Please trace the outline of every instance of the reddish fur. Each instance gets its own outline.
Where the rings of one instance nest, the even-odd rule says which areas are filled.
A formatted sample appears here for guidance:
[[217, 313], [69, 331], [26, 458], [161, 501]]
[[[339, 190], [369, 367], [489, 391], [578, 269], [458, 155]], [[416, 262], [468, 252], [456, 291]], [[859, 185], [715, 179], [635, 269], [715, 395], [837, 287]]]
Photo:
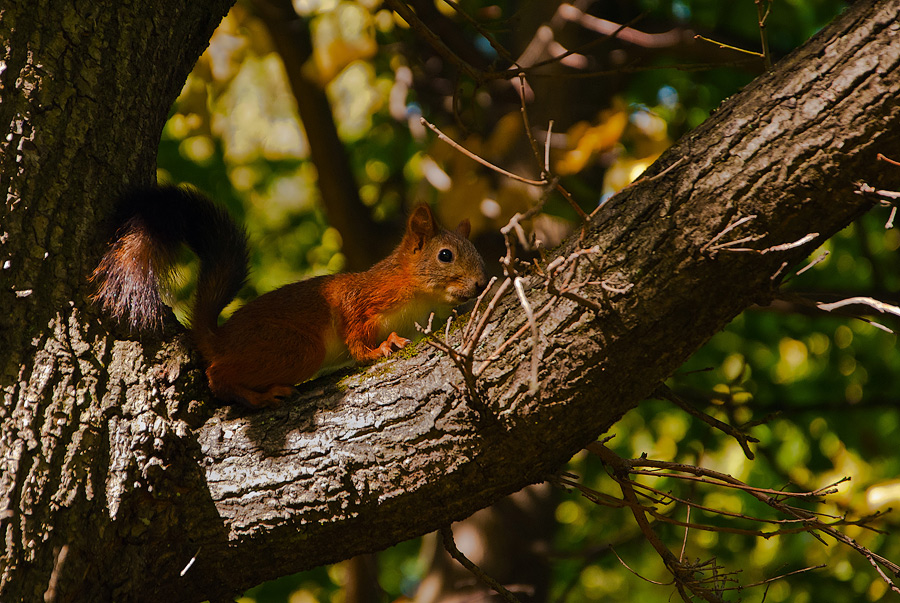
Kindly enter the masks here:
[[[126, 313], [130, 311], [130, 321], [140, 328], [155, 327], [161, 320], [159, 309], [162, 304], [156, 283], [167, 278], [167, 265], [172, 262], [166, 250], [154, 247], [144, 231], [132, 228], [124, 233], [109, 250], [91, 276], [91, 280], [99, 283], [98, 289], [92, 299], [101, 303], [104, 308], [118, 318], [123, 318]], [[123, 306], [116, 302], [123, 298], [131, 299], [131, 306]]]
[[211, 389], [217, 397], [230, 401], [245, 401], [255, 406], [269, 405], [277, 402], [277, 398], [288, 394], [294, 385], [312, 376], [321, 365], [325, 355], [325, 327], [331, 313], [321, 290], [325, 276], [283, 287], [262, 296], [235, 312], [229, 320], [215, 331], [203, 333], [195, 331], [195, 341], [209, 364], [207, 374]]
[[[196, 343], [208, 364], [207, 375], [212, 393], [222, 399], [261, 407], [276, 404], [293, 391], [293, 386], [313, 376], [322, 367], [327, 351], [342, 342], [356, 362], [370, 362], [402, 348], [411, 341], [393, 332], [383, 336], [388, 318], [407, 308], [457, 303], [476, 294], [485, 284], [483, 261], [465, 237], [469, 234], [468, 221], [461, 223], [454, 234], [440, 228], [427, 205], [419, 205], [410, 217], [404, 237], [394, 253], [365, 272], [318, 277], [284, 286], [257, 298], [235, 312], [222, 326], [216, 326], [218, 296], [209, 294], [239, 268], [226, 262], [211, 265], [205, 286], [210, 291], [199, 291], [192, 331]], [[112, 277], [127, 281], [124, 286], [148, 288], [147, 270], [160, 271], [159, 252], [147, 232], [130, 232], [116, 242], [94, 275], [100, 280], [98, 298], [107, 303]], [[456, 254], [454, 264], [437, 261], [438, 251], [449, 248]], [[127, 308], [113, 307], [115, 314], [124, 314]]]

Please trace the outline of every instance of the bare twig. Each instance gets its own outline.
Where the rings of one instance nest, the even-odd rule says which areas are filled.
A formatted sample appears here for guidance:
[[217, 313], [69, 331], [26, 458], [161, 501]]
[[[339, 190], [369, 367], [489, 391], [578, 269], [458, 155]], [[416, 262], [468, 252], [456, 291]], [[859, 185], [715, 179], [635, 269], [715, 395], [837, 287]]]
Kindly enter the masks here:
[[498, 173], [517, 181], [534, 186], [545, 186], [550, 183], [545, 180], [535, 180], [526, 178], [512, 173], [491, 163], [467, 149], [447, 136], [442, 131], [422, 117], [420, 122], [435, 132], [439, 139], [445, 142], [458, 151], [486, 167], [493, 170]]
[[[681, 480], [732, 488], [754, 494], [778, 497], [779, 500], [785, 498], [813, 499], [838, 492], [833, 485], [810, 492], [791, 492], [750, 486], [723, 474], [700, 467], [678, 463], [670, 463], [643, 459], [632, 463], [634, 467], [652, 467], [656, 470], [644, 469], [632, 469], [632, 474], [659, 477], [668, 477]], [[659, 469], [663, 468], [684, 473], [685, 474], [662, 473]], [[840, 481], [848, 481], [848, 477]]]
[[[704, 245], [701, 248], [701, 252], [705, 251], [715, 245], [718, 240], [731, 231], [741, 225], [757, 218], [757, 215], [754, 214], [731, 220], [727, 226]], [[715, 249], [711, 250], [715, 252]]]
[[[600, 249], [597, 245], [591, 248], [578, 250], [566, 257], [558, 257], [549, 264], [546, 269], [546, 285], [548, 292], [555, 296], [567, 298], [595, 312], [602, 312], [602, 307], [597, 303], [580, 296], [574, 291], [587, 284], [595, 283], [581, 283], [572, 287], [571, 282], [574, 276], [578, 260], [584, 256], [599, 254]], [[599, 285], [606, 290], [613, 293], [626, 293], [631, 287], [630, 282], [625, 288], [615, 288], [601, 281]], [[564, 270], [569, 270], [569, 275], [560, 287], [556, 282], [556, 278]]]
[[624, 567], [635, 576], [648, 583], [660, 586], [667, 586], [675, 584], [675, 578], [671, 581], [667, 582], [654, 581], [642, 575], [638, 572], [629, 566], [611, 546], [610, 549], [617, 558], [622, 566]]
[[469, 571], [477, 578], [500, 595], [506, 601], [510, 603], [521, 603], [516, 596], [501, 584], [487, 574], [480, 568], [461, 553], [455, 544], [451, 528], [446, 526], [440, 530], [444, 546], [450, 556], [458, 562]]
[[[638, 504], [632, 487], [646, 487], [631, 480], [630, 475], [644, 475], [682, 479], [735, 488], [745, 492], [777, 511], [804, 524], [805, 531], [825, 544], [823, 536], [828, 536], [853, 549], [868, 560], [893, 592], [900, 593], [900, 587], [893, 580], [900, 577], [900, 566], [863, 546], [836, 528], [843, 520], [833, 524], [826, 523], [815, 513], [784, 503], [784, 497], [817, 498], [835, 491], [834, 487], [848, 478], [812, 492], [800, 493], [754, 488], [729, 475], [704, 468], [680, 463], [650, 460], [645, 458], [625, 460], [598, 442], [588, 446], [588, 450], [599, 455], [602, 461], [613, 470], [613, 475], [622, 487], [624, 500], [630, 504]], [[654, 510], [641, 507], [640, 511], [632, 508], [639, 525], [645, 534], [646, 521], [645, 512], [653, 514]], [[657, 469], [651, 472], [640, 467]], [[653, 539], [648, 536], [648, 540], [656, 547]], [[669, 523], [679, 523], [670, 518]], [[665, 473], [659, 472], [663, 468]]]
[[802, 274], [827, 258], [830, 252], [826, 250], [818, 256], [808, 264], [796, 272], [795, 274], [798, 275]]
[[[889, 229], [893, 228], [894, 222], [898, 209], [898, 202], [900, 202], [900, 192], [876, 189], [863, 182], [858, 182], [856, 193], [862, 195], [876, 198], [879, 204], [883, 206], [891, 206], [891, 211], [889, 217], [885, 225], [885, 229]], [[876, 158], [900, 167], [900, 163], [890, 159], [880, 154]]]
[[544, 160], [544, 168], [545, 176], [550, 173], [550, 154], [552, 135], [554, 120], [550, 120], [548, 123], [548, 126], [545, 137]]
[[874, 309], [880, 313], [888, 313], [896, 316], [900, 316], [900, 307], [876, 300], [870, 297], [852, 297], [840, 301], [829, 303], [818, 302], [816, 305], [819, 309], [830, 312], [838, 308], [850, 305], [864, 305]]
[[[833, 312], [860, 320], [888, 333], [893, 333], [893, 330], [888, 327], [856, 313], [841, 310], [842, 306], [855, 305], [853, 304], [866, 305], [878, 309], [878, 305], [883, 307], [877, 311], [896, 315], [895, 306], [866, 297], [856, 297], [831, 303], [819, 302], [800, 295], [782, 291], [778, 295], [777, 299], [802, 306], [828, 312]], [[862, 301], [863, 300], [870, 300], [870, 302]]]
[[[477, 365], [472, 371], [476, 377], [480, 376], [489, 365], [500, 357], [504, 351], [519, 339], [529, 328], [529, 324], [527, 323], [521, 327], [511, 336], [494, 350], [491, 354]], [[553, 298], [544, 305], [539, 311], [535, 313], [535, 321], [540, 320], [554, 305], [558, 298]], [[508, 278], [506, 283], [511, 282]]]
[[69, 545], [62, 545], [56, 552], [56, 556], [49, 580], [47, 588], [43, 595], [43, 600], [48, 603], [51, 603], [57, 600], [59, 579], [61, 575], [67, 558], [69, 553]]
[[463, 339], [466, 340], [471, 333], [471, 330], [475, 324], [474, 320], [484, 299], [491, 290], [497, 279], [496, 275], [490, 279], [487, 285], [477, 299], [469, 315], [469, 319], [466, 324], [462, 332]]
[[524, 71], [530, 79], [539, 78], [552, 78], [556, 80], [572, 79], [576, 80], [615, 76], [631, 73], [639, 73], [672, 69], [684, 72], [696, 72], [707, 71], [729, 67], [738, 68], [746, 68], [750, 63], [755, 62], [754, 58], [730, 62], [702, 63], [686, 63], [655, 65], [639, 65], [635, 62], [612, 69], [579, 72], [557, 73], [547, 73], [535, 72], [528, 68], [520, 70], [504, 72], [497, 79], [511, 79], [517, 76], [519, 72]]
[[745, 589], [760, 586], [794, 575], [827, 567], [827, 564], [819, 564], [821, 565], [812, 566], [800, 569], [777, 576], [761, 581], [747, 585], [741, 586], [740, 589]]
[[[630, 21], [615, 28], [615, 30], [604, 34], [604, 37], [593, 40], [581, 46], [574, 49], [570, 49], [549, 59], [533, 63], [524, 67], [529, 71], [530, 76], [532, 70], [552, 64], [558, 63], [575, 54], [582, 53], [588, 50], [593, 50], [616, 39], [622, 32], [628, 30], [630, 26], [636, 24], [645, 17], [647, 13], [642, 13]], [[563, 4], [557, 10], [557, 14], [568, 20], [571, 20], [565, 14]], [[525, 58], [531, 54], [531, 44], [521, 56], [521, 58]]]
[[[567, 201], [570, 205], [580, 216], [584, 223], [590, 222], [591, 217], [577, 204], [571, 194], [563, 187], [559, 183], [557, 178], [553, 185], [556, 189]], [[582, 231], [582, 235], [584, 235], [584, 231]]]
[[437, 52], [473, 80], [480, 83], [484, 78], [484, 74], [477, 70], [451, 50], [438, 35], [433, 32], [416, 14], [410, 6], [401, 0], [385, 0], [385, 5], [397, 14]]
[[887, 190], [877, 189], [863, 182], [858, 182], [856, 193], [863, 195], [876, 197], [883, 205], [895, 205], [900, 199], [900, 192]]
[[[689, 528], [686, 526], [681, 550], [679, 556], [679, 560], [682, 561], [684, 560], [685, 551], [687, 546], [689, 532]], [[685, 522], [690, 524], [690, 517], [692, 508], [689, 504], [686, 508], [686, 515]]]
[[745, 455], [749, 460], [753, 460], [755, 457], [749, 446], [750, 442], [756, 443], [760, 441], [757, 438], [750, 436], [740, 430], [709, 415], [701, 411], [678, 396], [665, 384], [660, 384], [654, 392], [654, 395], [671, 402], [679, 407], [689, 414], [699, 419], [722, 432], [735, 438], [743, 450]]
[[796, 241], [777, 245], [760, 250], [752, 248], [742, 247], [733, 247], [734, 244], [761, 239], [762, 235], [756, 235], [728, 243], [718, 245], [714, 250], [719, 250], [733, 252], [756, 253], [762, 255], [774, 252], [778, 252], [785, 251], [799, 247], [810, 242], [819, 236], [819, 233], [810, 233]]
[[763, 238], [764, 235], [750, 235], [730, 241], [717, 244], [709, 249], [714, 252], [721, 250], [736, 251], [752, 251], [751, 249], [743, 248], [738, 248], [735, 246], [750, 242], [754, 242]]
[[182, 570], [181, 569], [180, 576], [182, 577], [189, 571], [196, 561], [196, 560], [202, 549], [202, 545], [188, 562]]
[[694, 577], [696, 568], [679, 560], [665, 545], [653, 529], [649, 522], [633, 488], [633, 483], [628, 477], [630, 467], [619, 457], [603, 445], [595, 444], [590, 449], [598, 454], [605, 464], [611, 468], [619, 484], [625, 501], [629, 503], [633, 515], [641, 531], [647, 540], [657, 552], [675, 579], [676, 584], [680, 586], [679, 591], [683, 599], [688, 603], [690, 599], [682, 588], [685, 587], [695, 595], [711, 603], [724, 603], [723, 599], [716, 591], [705, 586]]
[[889, 158], [886, 156], [880, 153], [876, 154], [876, 159], [879, 160], [884, 161], [896, 166], [900, 167], [900, 162], [897, 161]]
[[477, 20], [473, 18], [461, 8], [459, 4], [453, 0], [443, 0], [450, 6], [468, 22], [480, 35], [486, 39], [499, 56], [514, 67], [517, 66], [516, 60], [507, 50], [504, 46], [496, 41], [491, 33], [480, 24]]
[[492, 315], [499, 301], [507, 291], [512, 284], [512, 279], [506, 278], [497, 289], [493, 297], [485, 310], [480, 317], [463, 350], [464, 355], [470, 356], [475, 346], [480, 339], [488, 321]]
[[651, 176], [646, 176], [646, 171], [634, 181], [628, 184], [626, 188], [639, 183], [647, 183], [655, 181], [663, 177], [673, 169], [681, 164], [685, 159], [685, 157], [681, 157], [659, 172]]
[[820, 233], [810, 233], [799, 239], [791, 243], [788, 243], [774, 246], [758, 251], [761, 255], [774, 252], [786, 251], [803, 245], [812, 241], [818, 237]]
[[644, 17], [646, 14], [640, 16], [627, 24], [623, 25], [591, 15], [568, 3], [562, 3], [556, 12], [568, 21], [577, 23], [586, 29], [607, 36], [614, 37], [624, 42], [647, 48], [662, 48], [677, 45], [682, 39], [683, 30], [677, 28], [666, 32], [656, 33], [647, 33], [628, 26]]
[[[537, 164], [541, 164], [541, 157], [538, 144], [533, 134], [528, 114], [526, 103], [526, 82], [524, 73], [519, 74], [520, 86], [519, 94], [520, 98], [520, 110], [523, 122], [523, 126], [527, 137], [531, 146]], [[545, 180], [550, 180], [549, 168], [544, 161], [541, 176]], [[549, 135], [547, 145], [549, 146]]]
[[763, 58], [765, 54], [757, 52], [726, 44], [703, 36], [698, 34], [694, 36], [694, 39], [698, 39], [710, 43], [717, 45], [721, 49], [727, 49], [746, 54]]
[[525, 312], [532, 331], [532, 354], [530, 376], [530, 384], [528, 392], [531, 396], [538, 391], [539, 384], [538, 379], [538, 371], [540, 359], [539, 333], [532, 308], [525, 294], [522, 282], [522, 278], [517, 276], [512, 281], [522, 307]]
[[766, 30], [766, 22], [770, 13], [772, 0], [766, 0], [766, 7], [764, 11], [762, 4], [764, 0], [754, 0], [757, 6], [758, 16], [758, 24], [760, 33], [762, 52], [765, 68], [768, 71], [772, 69], [772, 64], [771, 55]]

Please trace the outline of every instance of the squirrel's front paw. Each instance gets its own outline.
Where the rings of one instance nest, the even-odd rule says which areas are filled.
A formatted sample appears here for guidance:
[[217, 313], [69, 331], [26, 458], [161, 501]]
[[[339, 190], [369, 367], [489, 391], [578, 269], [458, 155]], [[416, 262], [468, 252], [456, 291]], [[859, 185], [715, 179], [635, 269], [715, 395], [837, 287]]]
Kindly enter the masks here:
[[382, 356], [387, 357], [396, 351], [403, 348], [412, 341], [411, 340], [400, 336], [396, 332], [392, 332], [385, 341], [380, 345], [378, 349]]

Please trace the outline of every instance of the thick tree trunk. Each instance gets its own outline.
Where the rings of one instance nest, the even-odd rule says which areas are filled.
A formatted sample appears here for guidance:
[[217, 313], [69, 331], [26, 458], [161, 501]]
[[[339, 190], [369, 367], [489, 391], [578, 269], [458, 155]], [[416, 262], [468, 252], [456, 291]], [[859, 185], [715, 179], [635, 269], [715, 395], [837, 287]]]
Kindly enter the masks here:
[[180, 370], [191, 359], [175, 340], [137, 339], [112, 335], [87, 300], [88, 280], [108, 232], [102, 226], [118, 191], [152, 179], [161, 130], [172, 104], [193, 65], [233, 0], [126, 3], [110, 1], [4, 0], [0, 13], [0, 185], [6, 200], [0, 219], [0, 386], [4, 398], [0, 413], [0, 601], [121, 601], [139, 598], [146, 583], [169, 582], [178, 562], [168, 551], [184, 549], [178, 531], [190, 532], [195, 511], [179, 502], [203, 490], [203, 473], [197, 464], [197, 444], [190, 427], [202, 423], [187, 391], [197, 375]]
[[[111, 331], [85, 299], [86, 281], [104, 237], [97, 225], [110, 207], [110, 193], [149, 174], [163, 118], [179, 86], [228, 3], [201, 8], [172, 0], [141, 15], [95, 2], [91, 15], [47, 0], [38, 4], [18, 2], [0, 12], [3, 137], [0, 176], [7, 198], [2, 223], [2, 383], [5, 403], [0, 411], [0, 519], [5, 549], [0, 568], [0, 600], [217, 600], [266, 579], [381, 548], [440, 527], [546, 476], [640, 401], [707, 339], [751, 303], [765, 302], [782, 271], [869, 207], [853, 190], [857, 179], [883, 184], [876, 152], [894, 153], [900, 142], [900, 109], [894, 100], [900, 85], [900, 0], [857, 2], [833, 24], [721, 107], [717, 113], [663, 156], [646, 178], [610, 200], [585, 231], [558, 250], [561, 257], [594, 244], [601, 250], [592, 267], [582, 262], [579, 278], [633, 287], [622, 295], [588, 284], [579, 291], [596, 309], [563, 298], [541, 319], [539, 391], [529, 393], [530, 337], [511, 345], [482, 375], [473, 393], [449, 358], [419, 344], [416, 355], [402, 355], [352, 375], [308, 382], [296, 400], [277, 410], [247, 414], [210, 403], [199, 371], [172, 330], [160, 340]], [[523, 313], [513, 295], [503, 302], [477, 350], [483, 359], [523, 324]], [[745, 245], [767, 253], [728, 251], [717, 246], [752, 234], [761, 238]], [[527, 291], [535, 308], [550, 299], [536, 277]], [[730, 222], [756, 216], [718, 238]]]

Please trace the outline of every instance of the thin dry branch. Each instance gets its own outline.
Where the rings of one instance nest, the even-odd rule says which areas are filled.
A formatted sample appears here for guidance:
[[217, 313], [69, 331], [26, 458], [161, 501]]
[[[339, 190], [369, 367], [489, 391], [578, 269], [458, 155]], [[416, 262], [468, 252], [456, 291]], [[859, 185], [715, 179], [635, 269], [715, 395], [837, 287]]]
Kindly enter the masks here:
[[[803, 527], [785, 528], [774, 530], [752, 529], [718, 525], [709, 525], [691, 522], [689, 518], [683, 521], [675, 519], [658, 511], [652, 506], [638, 504], [639, 509], [651, 515], [658, 521], [672, 525], [697, 530], [753, 536], [766, 539], [776, 536], [809, 532], [808, 520], [798, 518], [784, 519], [773, 519], [758, 517], [711, 508], [674, 495], [670, 492], [665, 492], [643, 483], [632, 481], [631, 485], [639, 496], [646, 498], [656, 505], [668, 505], [674, 502], [685, 505], [688, 510], [695, 509], [716, 515], [758, 523], [764, 523], [776, 525], [803, 524]], [[597, 504], [612, 508], [633, 507], [628, 501], [594, 490], [579, 483], [572, 478], [558, 477], [559, 484], [578, 490], [585, 498]], [[831, 525], [857, 525], [857, 522], [848, 521], [844, 518], [838, 518]], [[670, 475], [653, 474], [654, 477], [674, 477]], [[648, 475], [643, 472], [632, 472], [636, 475]], [[872, 529], [864, 525], [860, 527]]]
[[508, 72], [503, 76], [506, 80], [516, 76], [523, 70], [530, 78], [552, 78], [557, 80], [568, 79], [576, 80], [615, 76], [630, 73], [641, 73], [651, 71], [659, 71], [672, 69], [685, 72], [696, 72], [727, 68], [733, 68], [737, 69], [746, 68], [756, 60], [750, 59], [737, 61], [709, 63], [685, 63], [654, 65], [639, 65], [634, 62], [612, 69], [579, 72], [561, 73], [546, 73], [534, 72], [528, 69]]
[[497, 55], [514, 67], [517, 66], [516, 60], [503, 45], [496, 41], [493, 35], [476, 20], [463, 10], [459, 4], [453, 0], [443, 0], [450, 6], [465, 20], [483, 37], [488, 41], [491, 46], [497, 53]]
[[812, 241], [819, 237], [819, 233], [808, 233], [808, 234], [794, 242], [777, 245], [758, 251], [761, 255], [773, 252], [777, 252], [786, 251], [794, 248], [799, 247]]
[[545, 180], [535, 180], [526, 178], [510, 172], [499, 167], [467, 149], [443, 133], [439, 128], [422, 117], [419, 122], [435, 132], [439, 139], [445, 142], [461, 153], [488, 168], [502, 175], [517, 181], [533, 186], [546, 186], [549, 182]]
[[471, 334], [475, 324], [475, 318], [478, 314], [481, 305], [484, 299], [492, 289], [498, 278], [492, 276], [486, 287], [478, 297], [469, 315], [469, 318], [462, 332], [463, 339], [466, 340]]
[[721, 238], [739, 226], [755, 219], [758, 217], [755, 213], [747, 216], [737, 217], [731, 220], [727, 226], [704, 245], [701, 248], [701, 252], [710, 250], [712, 257], [718, 248], [716, 244]]
[[[561, 62], [572, 55], [579, 54], [583, 54], [589, 50], [595, 50], [603, 45], [611, 42], [617, 38], [620, 34], [646, 17], [646, 13], [642, 13], [627, 23], [620, 25], [613, 31], [609, 33], [604, 33], [603, 37], [591, 41], [574, 49], [568, 49], [564, 52], [548, 59], [532, 63], [523, 67], [531, 76], [535, 69]], [[543, 42], [539, 41], [530, 44], [522, 54], [520, 58], [520, 63], [525, 59], [537, 53], [532, 47], [536, 44], [540, 44]], [[556, 15], [567, 21], [572, 20], [566, 17], [565, 10], [561, 7], [557, 9]]]
[[[597, 455], [613, 471], [613, 476], [622, 487], [623, 499], [630, 505], [638, 504], [634, 488], [649, 488], [632, 480], [631, 476], [638, 475], [673, 478], [739, 489], [787, 517], [804, 525], [796, 531], [805, 531], [825, 544], [823, 537], [828, 536], [849, 547], [867, 559], [892, 591], [900, 593], [900, 586], [894, 581], [900, 579], [900, 566], [863, 546], [839, 530], [838, 525], [864, 525], [864, 521], [848, 522], [844, 517], [833, 523], [827, 523], [816, 513], [784, 503], [786, 497], [817, 498], [836, 492], [835, 486], [850, 478], [845, 478], [823, 488], [810, 492], [789, 492], [752, 487], [729, 475], [693, 465], [647, 459], [623, 459], [599, 442], [588, 446], [588, 450]], [[685, 523], [659, 515], [654, 509], [631, 507], [639, 526], [654, 547], [658, 547], [658, 536], [647, 534], [652, 531], [643, 513], [648, 513], [661, 520], [678, 525]], [[699, 525], [689, 525], [693, 528], [710, 529]], [[729, 531], [733, 529], [717, 527], [716, 530]], [[655, 495], [660, 495], [659, 491], [650, 489]], [[691, 584], [684, 583], [689, 589]], [[677, 580], [679, 575], [673, 572]], [[661, 553], [665, 561], [665, 553]]]
[[758, 439], [748, 435], [739, 429], [733, 426], [723, 422], [701, 411], [680, 397], [664, 384], [662, 384], [654, 391], [653, 395], [669, 401], [676, 405], [689, 414], [701, 420], [711, 426], [736, 439], [748, 460], [753, 460], [755, 457], [749, 446], [750, 443], [759, 443]]
[[804, 296], [787, 292], [780, 292], [777, 299], [797, 305], [831, 313], [839, 314], [860, 320], [888, 333], [895, 332], [888, 327], [859, 314], [842, 310], [845, 306], [858, 305], [868, 306], [883, 314], [891, 314], [900, 317], [900, 307], [868, 297], [860, 296], [829, 303], [815, 301]]
[[458, 562], [481, 581], [500, 595], [503, 599], [509, 603], [521, 603], [516, 596], [501, 584], [487, 574], [479, 567], [461, 553], [455, 543], [451, 528], [448, 525], [440, 530], [444, 546], [450, 556]]
[[875, 197], [883, 205], [895, 205], [900, 199], [900, 192], [887, 190], [877, 189], [864, 182], [858, 182], [856, 193], [868, 196]]
[[[524, 130], [531, 146], [536, 161], [540, 164], [541, 158], [538, 144], [533, 134], [527, 109], [526, 100], [526, 81], [524, 73], [520, 73], [519, 78], [520, 88], [519, 86], [520, 108]], [[546, 157], [543, 163], [541, 177], [545, 180], [550, 180], [549, 155], [550, 138], [548, 130], [545, 152]]]
[[[420, 123], [430, 129], [442, 140], [464, 155], [486, 167], [504, 176], [531, 186], [547, 187], [560, 193], [573, 209], [581, 218], [583, 222], [582, 237], [585, 233], [585, 227], [590, 221], [593, 214], [589, 215], [580, 207], [571, 194], [560, 183], [558, 177], [553, 174], [550, 168], [550, 132], [552, 128], [552, 121], [550, 122], [542, 162], [537, 143], [532, 132], [526, 104], [526, 95], [525, 90], [526, 82], [524, 72], [520, 72], [516, 75], [520, 81], [520, 89], [521, 111], [524, 129], [531, 145], [537, 163], [541, 172], [541, 179], [537, 180], [524, 177], [505, 170], [466, 148], [445, 134], [435, 125], [427, 121], [424, 117], [420, 117]], [[547, 190], [540, 202], [541, 207], [546, 199]]]
[[815, 266], [826, 259], [830, 253], [830, 252], [826, 250], [805, 266], [797, 271], [795, 274], [798, 276], [802, 274]]
[[449, 48], [438, 35], [433, 32], [416, 14], [410, 6], [401, 0], [385, 0], [385, 5], [399, 16], [438, 53], [474, 81], [479, 82], [484, 79], [484, 75], [471, 65], [460, 57]]
[[623, 567], [640, 579], [651, 584], [659, 586], [667, 586], [675, 584], [675, 579], [668, 582], [663, 582], [652, 580], [644, 576], [629, 566], [611, 546], [610, 549]]
[[[490, 355], [485, 358], [474, 368], [473, 372], [476, 377], [480, 376], [489, 365], [500, 358], [503, 352], [516, 342], [529, 328], [529, 324], [527, 323], [521, 327], [494, 350]], [[539, 311], [535, 313], [535, 320], [540, 320], [554, 305], [558, 300], [558, 298], [551, 298]], [[511, 283], [511, 279], [506, 279], [505, 284]]]
[[775, 581], [794, 575], [827, 567], [827, 564], [819, 564], [821, 565], [812, 566], [796, 570], [783, 574], [764, 580], [754, 583], [737, 587], [728, 588], [725, 590], [740, 590], [747, 589], [770, 584]]
[[517, 275], [513, 280], [514, 287], [521, 305], [525, 313], [532, 332], [532, 355], [530, 373], [530, 383], [528, 392], [532, 395], [536, 393], [539, 387], [538, 376], [540, 357], [539, 333], [533, 310], [528, 300], [524, 290], [522, 278]]
[[558, 8], [557, 13], [568, 21], [577, 23], [587, 30], [606, 36], [612, 37], [634, 45], [646, 48], [662, 48], [674, 46], [682, 41], [683, 29], [676, 28], [660, 33], [647, 33], [629, 26], [644, 18], [646, 14], [640, 15], [625, 25], [593, 16], [568, 3], [564, 3]]
[[732, 50], [741, 53], [763, 58], [764, 54], [759, 52], [753, 51], [730, 45], [714, 40], [698, 34], [693, 37], [696, 39], [716, 45], [718, 48]]
[[819, 302], [815, 304], [819, 309], [830, 312], [836, 309], [850, 305], [862, 305], [867, 306], [883, 314], [886, 313], [900, 317], [900, 307], [877, 300], [870, 297], [861, 297], [853, 297], [830, 303], [825, 303]]
[[[595, 312], [599, 312], [603, 310], [599, 304], [575, 292], [587, 285], [598, 285], [608, 292], [622, 294], [630, 290], [634, 284], [630, 283], [622, 287], [615, 287], [603, 281], [586, 281], [573, 285], [572, 281], [576, 273], [578, 263], [582, 258], [598, 254], [600, 250], [598, 246], [587, 249], [577, 250], [568, 256], [557, 258], [547, 266], [545, 277], [545, 284], [548, 292], [557, 297], [563, 297]], [[560, 286], [555, 279], [565, 271], [566, 275], [563, 282]]]
[[634, 517], [641, 531], [646, 539], [657, 552], [674, 578], [680, 594], [686, 603], [692, 601], [684, 589], [689, 590], [694, 595], [710, 603], [724, 603], [724, 599], [717, 593], [715, 588], [709, 588], [696, 578], [696, 574], [699, 568], [695, 565], [684, 563], [671, 552], [659, 536], [653, 529], [645, 513], [643, 506], [638, 502], [636, 493], [633, 487], [633, 483], [628, 477], [631, 468], [619, 457], [610, 450], [601, 444], [595, 444], [590, 450], [600, 455], [601, 460], [611, 469], [620, 487], [624, 500], [628, 503]]
[[889, 158], [881, 153], [877, 153], [876, 158], [878, 160], [887, 162], [898, 167], [900, 167], [900, 162], [897, 161], [890, 158]]
[[724, 244], [719, 245], [718, 249], [724, 251], [734, 252], [757, 253], [763, 255], [774, 252], [781, 252], [790, 250], [799, 247], [816, 239], [820, 233], [809, 233], [794, 242], [780, 244], [759, 250], [760, 249], [732, 247], [736, 244], [751, 241], [759, 240], [763, 236], [746, 237], [743, 239]]
[[765, 69], [769, 72], [772, 68], [772, 62], [766, 29], [766, 23], [770, 13], [772, 0], [766, 0], [766, 7], [764, 10], [762, 4], [764, 0], [755, 0], [758, 13], [758, 25], [760, 33], [762, 52], [762, 56], [764, 60]]
[[[715, 526], [693, 523], [688, 520], [683, 522], [660, 513], [649, 507], [643, 508], [660, 521], [673, 525], [715, 532], [731, 533], [755, 536], [767, 539], [775, 536], [801, 533], [810, 531], [811, 520], [803, 518], [773, 519], [751, 516], [741, 513], [736, 513], [707, 507], [686, 499], [681, 498], [639, 482], [634, 482], [633, 485], [641, 490], [640, 494], [653, 500], [659, 500], [659, 504], [667, 505], [673, 502], [682, 504], [691, 509], [695, 509], [707, 512], [711, 514], [758, 523], [778, 525], [803, 524], [799, 527], [770, 530], [737, 528], [726, 526]], [[825, 513], [809, 512], [816, 516], [834, 520], [827, 524], [832, 527], [854, 525], [873, 532], [883, 533], [884, 532], [866, 524], [879, 515], [868, 517], [853, 521], [847, 519], [846, 515], [841, 517], [835, 517]], [[606, 506], [616, 506], [607, 501], [600, 503]], [[658, 499], [654, 499], [644, 492], [644, 489]], [[634, 473], [638, 475], [648, 475], [645, 473]], [[654, 477], [664, 477], [656, 473]]]

